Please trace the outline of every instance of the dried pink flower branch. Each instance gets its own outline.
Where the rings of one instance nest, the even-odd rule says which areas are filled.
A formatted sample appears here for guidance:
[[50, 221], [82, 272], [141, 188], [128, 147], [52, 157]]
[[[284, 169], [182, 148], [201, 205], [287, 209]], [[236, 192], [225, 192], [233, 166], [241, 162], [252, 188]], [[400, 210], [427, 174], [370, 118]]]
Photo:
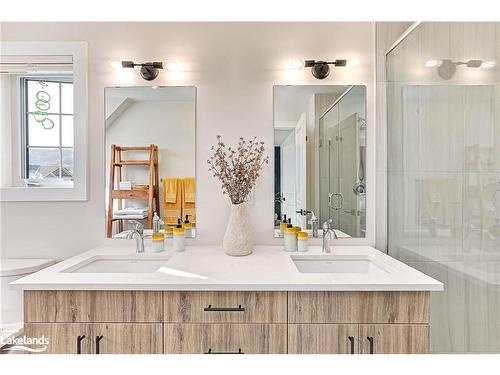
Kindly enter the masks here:
[[269, 163], [269, 156], [264, 156], [265, 147], [263, 142], [256, 140], [256, 137], [248, 141], [240, 137], [237, 148], [227, 147], [222, 141], [222, 137], [217, 134], [217, 145], [210, 147], [214, 154], [206, 161], [209, 165], [209, 170], [213, 175], [221, 181], [223, 194], [227, 194], [233, 204], [239, 204], [244, 203], [256, 182], [263, 165]]

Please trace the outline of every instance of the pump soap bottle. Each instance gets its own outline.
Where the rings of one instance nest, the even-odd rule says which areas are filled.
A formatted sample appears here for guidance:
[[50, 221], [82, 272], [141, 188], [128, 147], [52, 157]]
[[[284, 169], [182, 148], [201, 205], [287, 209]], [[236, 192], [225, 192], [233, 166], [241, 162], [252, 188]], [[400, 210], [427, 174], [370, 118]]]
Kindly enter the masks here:
[[174, 229], [173, 227], [173, 245], [174, 251], [179, 252], [181, 252], [185, 250], [185, 230], [182, 223], [182, 221], [179, 217], [177, 225]]

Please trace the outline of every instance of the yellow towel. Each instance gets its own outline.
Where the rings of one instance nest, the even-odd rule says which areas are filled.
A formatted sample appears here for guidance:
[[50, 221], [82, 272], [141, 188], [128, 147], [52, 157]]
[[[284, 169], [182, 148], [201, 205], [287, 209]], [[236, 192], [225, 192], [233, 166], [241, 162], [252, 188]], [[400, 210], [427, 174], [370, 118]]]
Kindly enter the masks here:
[[195, 178], [193, 177], [183, 178], [184, 198], [185, 202], [188, 203], [195, 203], [196, 198], [195, 185]]
[[165, 178], [164, 180], [163, 178], [164, 192], [164, 202], [167, 203], [176, 203], [177, 193], [178, 183], [178, 179], [176, 178]]
[[196, 224], [196, 203], [195, 179], [196, 178], [192, 177], [182, 179], [183, 185], [183, 200], [182, 209], [183, 219], [185, 219], [186, 215], [189, 215], [189, 219], [192, 224]]
[[[163, 194], [164, 198], [163, 211], [163, 219], [166, 224], [173, 225], [177, 224], [177, 219], [182, 217], [182, 191], [181, 180], [174, 178], [165, 178], [163, 180], [164, 190]], [[175, 195], [171, 195], [175, 193]]]

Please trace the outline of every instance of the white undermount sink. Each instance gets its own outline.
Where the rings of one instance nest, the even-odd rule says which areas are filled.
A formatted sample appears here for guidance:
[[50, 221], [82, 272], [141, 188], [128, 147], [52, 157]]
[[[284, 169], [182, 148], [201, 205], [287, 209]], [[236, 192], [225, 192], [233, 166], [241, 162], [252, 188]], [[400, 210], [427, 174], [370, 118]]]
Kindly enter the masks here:
[[291, 256], [293, 262], [300, 273], [321, 273], [336, 274], [341, 273], [370, 274], [382, 274], [391, 272], [385, 266], [376, 262], [368, 256], [355, 255], [351, 256], [340, 256], [331, 254], [331, 255]]
[[81, 262], [69, 268], [62, 271], [64, 273], [153, 273], [157, 271], [168, 261], [169, 257], [165, 256], [161, 257], [155, 256], [140, 255], [122, 256], [96, 256]]

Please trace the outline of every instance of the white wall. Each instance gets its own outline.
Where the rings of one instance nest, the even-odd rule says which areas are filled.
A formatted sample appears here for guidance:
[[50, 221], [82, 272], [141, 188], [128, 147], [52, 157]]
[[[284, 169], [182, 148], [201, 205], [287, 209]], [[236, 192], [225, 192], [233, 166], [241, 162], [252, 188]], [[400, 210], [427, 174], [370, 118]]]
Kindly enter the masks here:
[[[106, 130], [106, 151], [107, 161], [109, 161], [111, 144], [123, 146], [147, 146], [151, 144], [158, 144], [159, 154], [159, 166], [160, 178], [171, 177], [189, 177], [195, 175], [195, 129], [194, 125], [195, 117], [195, 104], [190, 102], [143, 101], [139, 101], [134, 103], [115, 120]], [[131, 175], [124, 177], [132, 179], [137, 178], [136, 183], [147, 183], [148, 172], [143, 169], [132, 171]]]
[[[1, 241], [3, 257], [46, 257], [65, 258], [93, 247], [105, 241], [104, 192], [104, 87], [135, 85], [193, 85], [197, 87], [197, 150], [198, 237], [194, 242], [198, 244], [221, 244], [229, 212], [229, 201], [220, 192], [220, 184], [208, 173], [206, 162], [216, 134], [222, 134], [227, 142], [234, 143], [241, 136], [250, 137], [254, 135], [266, 142], [268, 153], [273, 156], [273, 84], [355, 84], [367, 86], [369, 138], [373, 141], [375, 129], [374, 23], [345, 23], [31, 23], [2, 23], [2, 40], [19, 41], [87, 41], [89, 54], [89, 143], [90, 193], [88, 202], [39, 203], [1, 203]], [[251, 209], [256, 244], [277, 244], [282, 242], [273, 238], [273, 170], [271, 162], [264, 170], [255, 190]], [[153, 83], [142, 81], [137, 70], [113, 70], [108, 61], [133, 60], [144, 61], [177, 59], [186, 69], [181, 73], [162, 72]], [[359, 59], [360, 63], [357, 68], [333, 68], [329, 77], [321, 81], [315, 80], [308, 69], [290, 72], [285, 69], [290, 59], [333, 59], [338, 58]], [[370, 144], [368, 158], [369, 182], [375, 178], [375, 146]], [[374, 199], [368, 205], [369, 212], [368, 227], [374, 225]], [[365, 243], [375, 243], [373, 230]]]

